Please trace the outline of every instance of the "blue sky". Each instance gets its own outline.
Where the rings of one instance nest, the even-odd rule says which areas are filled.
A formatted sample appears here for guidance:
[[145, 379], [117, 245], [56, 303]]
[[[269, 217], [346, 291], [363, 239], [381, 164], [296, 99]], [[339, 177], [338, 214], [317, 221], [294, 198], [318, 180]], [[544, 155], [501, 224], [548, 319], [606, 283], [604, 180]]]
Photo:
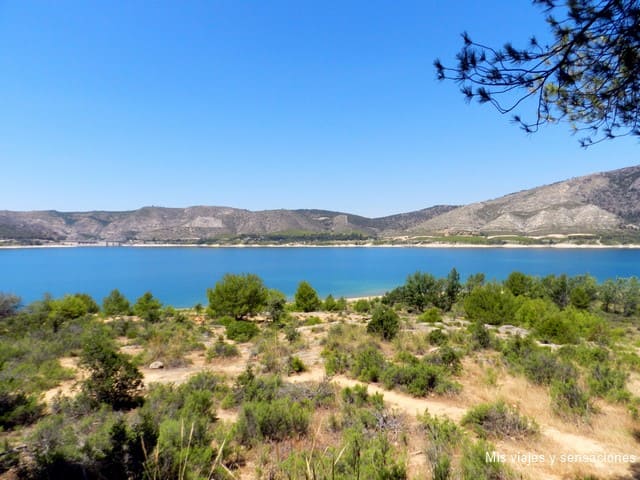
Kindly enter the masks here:
[[638, 157], [638, 139], [620, 139], [583, 150], [564, 123], [528, 136], [488, 106], [466, 105], [455, 84], [437, 82], [432, 64], [437, 56], [450, 65], [461, 45], [460, 33], [466, 29], [475, 40], [498, 46], [508, 40], [521, 45], [534, 33], [544, 38], [546, 31], [542, 13], [527, 0], [395, 1], [179, 1], [171, 2], [0, 1], [0, 209], [125, 210], [146, 206], [224, 205], [255, 210], [278, 208], [321, 208], [377, 216], [419, 209], [436, 204], [464, 204], [580, 175], [633, 165]]

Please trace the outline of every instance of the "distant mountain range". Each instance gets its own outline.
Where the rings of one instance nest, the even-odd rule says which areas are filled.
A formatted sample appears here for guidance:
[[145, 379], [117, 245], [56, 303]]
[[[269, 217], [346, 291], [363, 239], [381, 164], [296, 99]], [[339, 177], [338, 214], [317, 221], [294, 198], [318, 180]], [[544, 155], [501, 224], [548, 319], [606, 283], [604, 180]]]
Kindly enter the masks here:
[[624, 238], [640, 236], [640, 165], [628, 168], [590, 175], [510, 194], [500, 198], [462, 206], [440, 205], [417, 211], [378, 218], [368, 218], [347, 213], [319, 210], [276, 210], [254, 211], [224, 207], [199, 206], [184, 208], [145, 207], [134, 211], [116, 212], [97, 211], [83, 212], [35, 211], [29, 212], [0, 211], [0, 239], [4, 243], [30, 244], [53, 243], [138, 243], [142, 242], [183, 243], [322, 241], [428, 241], [430, 237], [475, 236], [490, 238], [494, 236], [538, 237], [560, 235], [603, 235]]

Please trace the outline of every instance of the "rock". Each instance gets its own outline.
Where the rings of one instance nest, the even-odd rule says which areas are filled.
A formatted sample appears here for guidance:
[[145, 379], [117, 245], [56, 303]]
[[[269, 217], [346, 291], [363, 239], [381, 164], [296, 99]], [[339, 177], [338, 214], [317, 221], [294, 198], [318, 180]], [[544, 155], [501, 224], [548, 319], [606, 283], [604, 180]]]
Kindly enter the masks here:
[[163, 362], [159, 361], [155, 361], [149, 365], [149, 368], [152, 369], [160, 369], [164, 368], [164, 366]]

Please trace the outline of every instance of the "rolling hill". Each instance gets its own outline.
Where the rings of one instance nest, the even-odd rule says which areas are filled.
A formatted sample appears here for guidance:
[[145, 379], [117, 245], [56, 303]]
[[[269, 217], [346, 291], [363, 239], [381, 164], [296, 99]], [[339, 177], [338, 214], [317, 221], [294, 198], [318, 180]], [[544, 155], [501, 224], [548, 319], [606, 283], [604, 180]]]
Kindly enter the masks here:
[[315, 240], [335, 240], [340, 241], [405, 237], [456, 235], [507, 235], [530, 236], [583, 234], [640, 235], [640, 165], [627, 168], [580, 177], [511, 194], [495, 199], [458, 207], [445, 205], [436, 206], [417, 211], [377, 218], [368, 218], [347, 213], [322, 210], [274, 210], [254, 211], [225, 207], [198, 206], [185, 208], [146, 207], [131, 211], [117, 212], [98, 211], [86, 212], [32, 211], [28, 212], [0, 211], [0, 239], [4, 242], [23, 244], [72, 242], [89, 243], [109, 242], [122, 243], [148, 242], [193, 243], [246, 238], [260, 241]]

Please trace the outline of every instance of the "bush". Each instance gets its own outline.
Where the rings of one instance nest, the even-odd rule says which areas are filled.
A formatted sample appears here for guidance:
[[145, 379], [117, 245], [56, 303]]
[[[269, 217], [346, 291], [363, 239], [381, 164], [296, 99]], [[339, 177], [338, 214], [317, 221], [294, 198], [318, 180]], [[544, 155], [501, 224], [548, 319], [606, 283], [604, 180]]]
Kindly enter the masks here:
[[335, 299], [330, 293], [326, 298], [323, 305], [323, 309], [326, 311], [331, 312], [338, 311], [338, 304]]
[[210, 347], [207, 351], [206, 357], [209, 361], [215, 358], [231, 358], [239, 356], [239, 352], [238, 348], [234, 345], [227, 343], [220, 339]]
[[307, 318], [302, 322], [303, 327], [304, 326], [313, 326], [317, 325], [322, 324], [322, 320], [317, 316], [311, 316]]
[[287, 302], [286, 297], [283, 293], [275, 289], [269, 289], [267, 294], [266, 310], [273, 323], [279, 323], [287, 314], [286, 309]]
[[467, 441], [464, 446], [462, 458], [460, 459], [461, 477], [464, 480], [508, 480], [518, 478], [505, 464], [498, 461], [492, 461], [487, 459], [487, 453], [495, 452], [495, 447], [482, 439], [476, 442]]
[[87, 339], [79, 363], [89, 371], [89, 377], [83, 382], [82, 389], [95, 403], [106, 403], [117, 409], [129, 408], [138, 404], [140, 399], [139, 392], [143, 384], [141, 372], [123, 355], [117, 352], [113, 344], [105, 338], [98, 335], [93, 335]]
[[15, 295], [6, 293], [0, 292], [0, 319], [8, 318], [16, 314], [21, 303], [21, 298]]
[[515, 313], [514, 319], [516, 324], [528, 328], [534, 328], [542, 321], [559, 313], [558, 307], [551, 300], [539, 298], [531, 299], [521, 297], [518, 299], [519, 305]]
[[358, 384], [351, 387], [345, 387], [342, 391], [342, 402], [349, 405], [353, 405], [358, 408], [370, 405], [380, 410], [384, 409], [383, 395], [378, 393], [371, 395], [368, 394], [368, 386]]
[[442, 322], [442, 315], [439, 309], [435, 307], [433, 307], [426, 310], [416, 318], [419, 322], [430, 323]]
[[297, 356], [290, 356], [288, 359], [288, 366], [287, 364], [289, 374], [301, 373], [307, 370], [305, 365], [301, 359]]
[[345, 352], [334, 350], [324, 350], [322, 354], [324, 358], [325, 362], [325, 368], [326, 374], [330, 376], [332, 375], [346, 373], [348, 370], [351, 363], [350, 360], [350, 356]]
[[435, 329], [428, 333], [427, 338], [430, 344], [438, 346], [443, 345], [448, 342], [448, 336], [440, 329]]
[[535, 334], [542, 342], [547, 343], [563, 344], [572, 343], [577, 343], [578, 339], [577, 330], [575, 324], [569, 322], [563, 312], [560, 312], [555, 315], [545, 318], [538, 322], [534, 329]]
[[284, 333], [285, 337], [289, 343], [293, 343], [297, 341], [297, 340], [301, 338], [301, 334], [300, 333], [294, 325], [288, 324], [284, 329]]
[[459, 385], [449, 380], [446, 370], [440, 366], [429, 364], [423, 361], [419, 361], [415, 363], [402, 365], [389, 365], [382, 374], [381, 380], [387, 390], [400, 386], [413, 396], [421, 397], [426, 396], [431, 393], [445, 394], [446, 393], [455, 393], [460, 389]]
[[287, 438], [305, 435], [308, 429], [310, 414], [309, 409], [303, 405], [288, 398], [280, 398], [270, 402], [264, 401], [253, 401], [244, 403], [240, 412], [236, 428], [236, 437], [241, 444], [250, 446], [262, 441], [281, 441]]
[[385, 367], [386, 363], [382, 354], [376, 345], [363, 345], [356, 350], [350, 370], [351, 374], [360, 380], [367, 382], [377, 382]]
[[461, 356], [459, 352], [447, 345], [443, 345], [434, 353], [424, 358], [424, 360], [432, 364], [441, 366], [447, 369], [451, 374], [458, 374], [462, 369]]
[[[268, 292], [261, 278], [253, 274], [225, 274], [221, 280], [216, 283], [214, 288], [207, 290], [209, 305], [208, 311], [211, 316], [223, 316], [228, 315], [233, 317], [238, 320], [247, 316], [254, 315], [260, 311], [267, 305], [268, 297]], [[281, 297], [280, 300], [276, 299], [276, 303], [280, 303]], [[278, 306], [277, 310], [281, 313]]]
[[488, 284], [483, 286], [477, 287], [464, 299], [464, 309], [469, 319], [474, 320], [479, 320], [485, 323], [496, 325], [513, 322], [516, 305], [515, 299], [511, 291], [503, 289], [499, 284]]
[[294, 297], [295, 305], [297, 309], [306, 312], [311, 312], [320, 310], [322, 303], [318, 296], [317, 292], [313, 288], [308, 282], [302, 280], [299, 284]]
[[129, 301], [121, 294], [119, 290], [115, 289], [110, 292], [108, 296], [103, 299], [102, 308], [104, 315], [111, 316], [126, 315], [130, 314], [131, 308]]
[[576, 420], [588, 421], [590, 416], [594, 412], [594, 408], [587, 393], [580, 387], [573, 377], [564, 381], [560, 381], [554, 380], [551, 386], [551, 391], [552, 405], [556, 413], [561, 416]]
[[499, 401], [494, 403], [484, 403], [476, 406], [469, 410], [462, 419], [461, 424], [467, 426], [471, 426], [477, 434], [483, 437], [500, 437], [504, 436], [512, 438], [521, 438], [533, 435], [538, 433], [539, 429], [536, 423], [531, 419], [520, 415], [515, 408], [507, 406], [504, 401]]
[[357, 313], [367, 313], [371, 310], [371, 306], [370, 302], [366, 299], [357, 299], [352, 305], [353, 310]]
[[189, 362], [185, 355], [189, 352], [195, 350], [204, 350], [204, 345], [198, 341], [199, 337], [194, 330], [194, 325], [190, 323], [163, 322], [154, 324], [146, 324], [145, 331], [142, 336], [145, 341], [145, 351], [144, 362], [162, 361], [167, 368], [186, 366]]
[[475, 320], [469, 327], [469, 332], [471, 333], [472, 347], [475, 349], [487, 349], [491, 347], [494, 342], [490, 331], [485, 327], [484, 323], [480, 320]]
[[58, 331], [64, 322], [82, 317], [86, 315], [97, 308], [94, 301], [87, 295], [79, 294], [73, 295], [66, 295], [60, 299], [48, 301], [48, 305], [49, 309], [48, 318], [52, 326], [54, 333]]
[[0, 428], [4, 430], [8, 430], [18, 426], [30, 424], [34, 422], [43, 414], [44, 410], [43, 406], [39, 404], [36, 397], [32, 395], [28, 395], [23, 392], [17, 391], [12, 391], [7, 384], [0, 386]]
[[423, 416], [419, 418], [425, 431], [428, 443], [425, 453], [432, 472], [432, 476], [434, 480], [449, 480], [451, 473], [451, 459], [453, 451], [462, 438], [462, 434], [456, 424], [446, 417], [432, 417], [427, 411]]
[[226, 336], [231, 340], [239, 342], [248, 342], [259, 333], [259, 329], [255, 324], [248, 321], [240, 320], [234, 320], [226, 324]]
[[158, 299], [154, 298], [151, 292], [147, 292], [138, 299], [133, 307], [133, 312], [140, 318], [149, 322], [156, 322], [160, 320], [162, 305]]
[[367, 326], [367, 332], [379, 335], [385, 340], [392, 340], [397, 334], [400, 327], [398, 314], [394, 310], [387, 306], [379, 305], [373, 312], [372, 317]]
[[504, 357], [511, 366], [521, 371], [532, 382], [539, 385], [549, 385], [555, 380], [562, 382], [576, 377], [577, 373], [574, 367], [569, 363], [563, 362], [553, 353], [542, 347], [536, 346], [530, 337], [522, 338], [518, 336], [509, 340], [503, 344], [502, 351]]
[[630, 392], [626, 389], [626, 383], [628, 376], [627, 372], [619, 368], [615, 368], [607, 363], [595, 363], [590, 370], [587, 381], [590, 392], [594, 395], [610, 399], [614, 401], [621, 402], [628, 401], [631, 396]]

